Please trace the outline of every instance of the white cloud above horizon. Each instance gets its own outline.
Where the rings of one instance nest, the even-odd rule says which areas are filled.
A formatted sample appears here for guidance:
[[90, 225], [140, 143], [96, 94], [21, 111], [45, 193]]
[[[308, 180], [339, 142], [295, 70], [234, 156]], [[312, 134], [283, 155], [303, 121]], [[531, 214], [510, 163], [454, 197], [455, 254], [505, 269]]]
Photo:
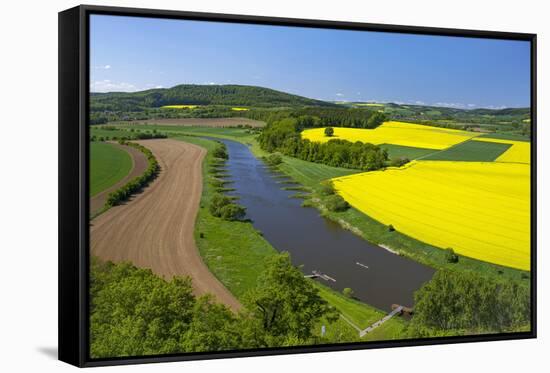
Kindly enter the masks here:
[[147, 84], [143, 87], [139, 87], [134, 84], [125, 82], [114, 82], [108, 79], [101, 80], [92, 80], [90, 84], [90, 91], [95, 93], [118, 92], [134, 92], [141, 91], [149, 89], [158, 88], [165, 88], [161, 85], [155, 84]]

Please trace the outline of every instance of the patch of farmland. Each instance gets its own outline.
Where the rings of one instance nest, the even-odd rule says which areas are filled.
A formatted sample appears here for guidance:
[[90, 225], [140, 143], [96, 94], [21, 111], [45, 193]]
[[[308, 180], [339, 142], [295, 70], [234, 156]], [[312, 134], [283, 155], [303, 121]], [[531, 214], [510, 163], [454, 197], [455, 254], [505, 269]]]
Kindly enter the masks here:
[[166, 105], [161, 107], [163, 109], [194, 109], [200, 105]]
[[530, 270], [530, 166], [525, 164], [490, 162], [414, 161], [401, 168], [389, 168], [384, 171], [369, 172], [332, 179], [339, 194], [358, 210], [386, 225], [393, 225], [397, 231], [440, 248], [453, 248], [457, 253], [476, 259], [523, 270]]
[[153, 124], [177, 126], [191, 126], [214, 127], [233, 127], [242, 126], [261, 127], [265, 126], [265, 122], [246, 118], [230, 117], [228, 118], [170, 118], [150, 119], [125, 122], [128, 124]]
[[132, 167], [132, 159], [128, 153], [112, 144], [100, 142], [90, 142], [90, 196], [93, 196], [110, 187], [125, 177], [130, 171]]
[[332, 139], [342, 139], [354, 142], [359, 141], [378, 145], [383, 144], [389, 144], [428, 149], [442, 150], [454, 145], [480, 135], [477, 133], [464, 131], [402, 122], [389, 121], [374, 129], [367, 129], [340, 127], [334, 127], [334, 135], [330, 137], [325, 136], [324, 131], [325, 128], [316, 128], [304, 130], [301, 137], [318, 142], [326, 142]]
[[521, 141], [530, 142], [530, 138], [527, 136], [525, 136], [517, 134], [499, 133], [494, 132], [492, 133], [488, 133], [481, 136], [480, 137], [480, 138], [484, 138], [499, 139], [506, 140]]
[[306, 186], [312, 187], [316, 187], [321, 181], [337, 177], [353, 174], [360, 173], [360, 170], [356, 170], [329, 166], [322, 164], [310, 162], [291, 157], [284, 157], [284, 163], [279, 166], [282, 171], [291, 176], [292, 179]]
[[95, 136], [98, 140], [101, 136], [105, 139], [111, 139], [114, 137], [120, 138], [123, 137], [129, 137], [133, 138], [134, 137], [133, 133], [125, 130], [107, 130], [103, 129], [100, 127], [94, 128], [96, 127], [91, 127], [90, 130], [90, 136]]
[[484, 137], [475, 140], [482, 142], [504, 144], [510, 145], [510, 148], [501, 155], [495, 160], [498, 162], [502, 162], [521, 163], [530, 164], [531, 152], [530, 142], [521, 141], [517, 141], [501, 139], [496, 139]]
[[118, 128], [122, 128], [133, 129], [142, 131], [151, 131], [156, 130], [159, 132], [177, 134], [177, 133], [194, 134], [201, 136], [217, 135], [222, 135], [236, 137], [240, 137], [251, 136], [247, 129], [231, 127], [224, 128], [216, 127], [198, 127], [184, 126], [166, 125], [144, 124], [124, 124], [122, 125], [117, 125]]
[[411, 160], [419, 158], [435, 152], [437, 150], [431, 149], [427, 149], [412, 147], [398, 145], [386, 144], [379, 145], [388, 152], [390, 159], [401, 158], [407, 158]]
[[466, 141], [442, 151], [434, 153], [423, 158], [423, 160], [461, 161], [491, 162], [495, 160], [512, 146], [510, 144], [476, 141]]

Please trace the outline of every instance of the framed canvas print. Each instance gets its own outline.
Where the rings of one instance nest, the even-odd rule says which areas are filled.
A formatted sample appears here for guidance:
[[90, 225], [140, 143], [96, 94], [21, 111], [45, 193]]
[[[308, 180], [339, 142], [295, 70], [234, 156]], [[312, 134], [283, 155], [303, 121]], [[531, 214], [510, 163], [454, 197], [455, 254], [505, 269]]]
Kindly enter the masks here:
[[536, 35], [527, 34], [90, 6], [81, 6], [59, 13], [59, 358], [73, 365], [91, 366], [529, 338], [536, 337]]

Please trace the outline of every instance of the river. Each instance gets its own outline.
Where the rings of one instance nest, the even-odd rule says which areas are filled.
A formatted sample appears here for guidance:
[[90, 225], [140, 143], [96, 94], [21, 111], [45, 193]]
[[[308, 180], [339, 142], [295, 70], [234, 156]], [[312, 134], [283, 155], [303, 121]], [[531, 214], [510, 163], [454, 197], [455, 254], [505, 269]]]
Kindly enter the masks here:
[[234, 191], [227, 194], [239, 196], [239, 203], [247, 208], [247, 218], [251, 219], [255, 228], [262, 232], [266, 240], [279, 251], [286, 251], [290, 253], [294, 265], [301, 266], [304, 274], [311, 275], [313, 271], [317, 271], [331, 278], [316, 280], [340, 292], [347, 287], [352, 289], [357, 299], [385, 311], [391, 311], [391, 304], [400, 304], [409, 307], [413, 306], [413, 292], [434, 275], [434, 269], [393, 253], [368, 242], [336, 223], [321, 216], [316, 208], [305, 208], [301, 206], [302, 200], [289, 197], [298, 192], [282, 189], [281, 179], [252, 154], [247, 146], [235, 141], [227, 140], [219, 140], [226, 144], [229, 155], [227, 168]]

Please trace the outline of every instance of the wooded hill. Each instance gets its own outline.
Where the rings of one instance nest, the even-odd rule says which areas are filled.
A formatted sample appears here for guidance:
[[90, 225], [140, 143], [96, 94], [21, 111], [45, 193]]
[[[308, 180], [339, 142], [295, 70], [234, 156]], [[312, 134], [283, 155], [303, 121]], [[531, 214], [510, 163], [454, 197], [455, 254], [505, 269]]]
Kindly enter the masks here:
[[295, 95], [262, 87], [239, 85], [201, 85], [184, 84], [165, 89], [154, 89], [130, 93], [126, 92], [92, 93], [90, 97], [91, 105], [91, 111], [115, 111], [130, 112], [159, 107], [166, 105], [220, 105], [264, 107], [284, 107], [317, 106], [336, 107], [336, 104]]

